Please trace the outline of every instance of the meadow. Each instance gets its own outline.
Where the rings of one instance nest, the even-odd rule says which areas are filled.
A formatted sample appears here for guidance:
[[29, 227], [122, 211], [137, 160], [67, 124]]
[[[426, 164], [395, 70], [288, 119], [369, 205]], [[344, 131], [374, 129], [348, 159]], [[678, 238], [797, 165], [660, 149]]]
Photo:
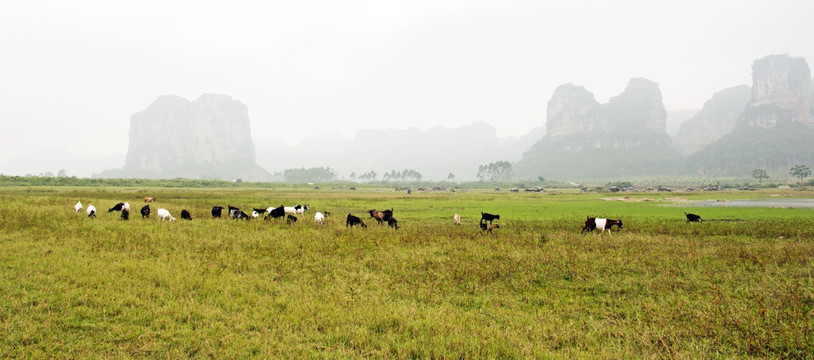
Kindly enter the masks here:
[[[246, 358], [813, 358], [814, 342], [814, 209], [693, 207], [691, 200], [813, 198], [811, 191], [776, 190], [673, 193], [578, 193], [572, 190], [531, 193], [470, 189], [454, 192], [397, 192], [390, 188], [317, 188], [192, 189], [186, 188], [8, 186], [0, 189], [0, 332], [0, 358]], [[210, 207], [232, 205], [245, 209], [309, 203], [309, 211], [292, 227], [282, 221], [211, 219]], [[625, 228], [607, 235], [580, 234], [586, 215], [623, 219]], [[401, 228], [395, 231], [370, 219], [366, 210], [392, 208]], [[479, 231], [480, 211], [501, 214], [500, 228], [490, 235]], [[129, 222], [106, 209], [121, 201], [129, 201], [133, 209]], [[72, 211], [77, 200], [100, 210], [96, 220]], [[137, 214], [145, 196], [156, 197], [149, 220]], [[369, 228], [347, 228], [344, 220], [348, 212], [363, 218]], [[179, 221], [159, 222], [154, 213], [158, 207], [168, 208]], [[313, 224], [314, 211], [331, 211], [324, 227]], [[700, 214], [707, 222], [684, 223], [684, 211]], [[180, 209], [188, 209], [195, 220], [180, 221]], [[461, 226], [452, 225], [455, 211], [464, 218]]]

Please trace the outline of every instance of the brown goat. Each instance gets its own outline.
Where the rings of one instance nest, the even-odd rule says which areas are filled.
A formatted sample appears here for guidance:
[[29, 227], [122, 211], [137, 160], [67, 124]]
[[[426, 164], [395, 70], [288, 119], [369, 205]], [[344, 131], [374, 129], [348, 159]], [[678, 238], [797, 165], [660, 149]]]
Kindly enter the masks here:
[[145, 204], [146, 203], [154, 202], [155, 200], [155, 198], [153, 197], [145, 197], [144, 200]]
[[389, 220], [389, 218], [393, 216], [393, 209], [386, 210], [382, 211], [378, 211], [374, 209], [371, 209], [368, 211], [371, 217], [375, 219], [380, 225], [384, 222]]

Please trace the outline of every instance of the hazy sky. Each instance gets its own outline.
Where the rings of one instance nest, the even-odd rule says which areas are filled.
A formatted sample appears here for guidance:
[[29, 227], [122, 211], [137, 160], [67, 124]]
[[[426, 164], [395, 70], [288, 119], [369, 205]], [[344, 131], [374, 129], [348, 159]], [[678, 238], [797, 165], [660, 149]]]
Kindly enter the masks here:
[[87, 1], [6, 1], [0, 2], [0, 173], [5, 162], [52, 146], [81, 154], [126, 153], [130, 118], [162, 94], [176, 94], [192, 100], [205, 93], [229, 94], [248, 106], [253, 136], [293, 143], [306, 136], [330, 131], [352, 136], [357, 129], [458, 126], [482, 120], [497, 127], [499, 136], [522, 135], [545, 122], [546, 103], [557, 86], [569, 82], [587, 87], [601, 103], [622, 91], [631, 77], [644, 77], [659, 83], [667, 110], [698, 108], [716, 92], [732, 85], [751, 84], [751, 63], [768, 54], [784, 53], [814, 61], [814, 1], [789, 1], [415, 1]]

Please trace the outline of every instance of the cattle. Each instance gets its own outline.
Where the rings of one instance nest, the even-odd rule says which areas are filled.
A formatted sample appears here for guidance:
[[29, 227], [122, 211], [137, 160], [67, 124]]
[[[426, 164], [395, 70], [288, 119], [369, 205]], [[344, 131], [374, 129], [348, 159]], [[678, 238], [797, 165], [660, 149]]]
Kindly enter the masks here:
[[185, 220], [192, 220], [192, 219], [191, 215], [189, 211], [185, 209], [182, 209], [181, 214], [181, 218]]
[[684, 212], [684, 213], [686, 217], [686, 223], [693, 222], [702, 222], [703, 220], [699, 215], [691, 213], [688, 213]]
[[491, 224], [493, 221], [494, 220], [498, 220], [500, 219], [500, 215], [487, 213], [482, 212], [481, 211], [482, 215], [480, 222], [483, 222], [487, 221]]
[[140, 211], [142, 216], [142, 218], [148, 218], [150, 214], [150, 208], [149, 204], [143, 206]]
[[602, 230], [599, 235], [603, 234], [606, 229], [610, 235], [612, 226], [616, 225], [618, 229], [623, 229], [623, 222], [619, 219], [613, 220], [615, 219], [593, 218], [587, 215], [585, 223], [581, 233], [587, 232], [591, 232], [597, 229], [601, 229]]
[[361, 227], [366, 228], [367, 226], [360, 218], [351, 214], [348, 214], [346, 221], [346, 226], [348, 226], [352, 227], [355, 225], [361, 225]]
[[223, 207], [221, 206], [214, 206], [211, 211], [211, 214], [213, 218], [220, 218], [222, 214]]

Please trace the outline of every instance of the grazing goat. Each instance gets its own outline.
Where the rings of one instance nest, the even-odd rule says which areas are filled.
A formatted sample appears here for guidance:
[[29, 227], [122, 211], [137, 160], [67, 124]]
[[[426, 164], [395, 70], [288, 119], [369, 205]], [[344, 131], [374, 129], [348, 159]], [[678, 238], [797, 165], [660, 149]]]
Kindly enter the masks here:
[[192, 219], [191, 215], [189, 211], [185, 209], [182, 209], [181, 214], [181, 218], [185, 220], [192, 220]]
[[251, 216], [253, 219], [257, 219], [259, 216], [259, 214], [257, 210], [253, 210]]
[[153, 197], [145, 197], [144, 200], [145, 203], [155, 202], [153, 201], [157, 200]]
[[396, 218], [391, 216], [391, 217], [388, 218], [387, 222], [389, 226], [397, 230], [399, 228], [397, 219]]
[[223, 207], [221, 206], [214, 206], [211, 211], [211, 214], [213, 218], [220, 218], [222, 214]]
[[361, 225], [361, 227], [366, 228], [367, 226], [359, 217], [349, 214], [348, 215], [346, 221], [346, 226], [348, 226], [352, 227], [355, 225]]
[[324, 224], [325, 216], [320, 212], [316, 212], [314, 219], [315, 223], [319, 225], [323, 225]]
[[688, 213], [684, 212], [684, 213], [686, 217], [686, 221], [687, 223], [692, 222], [701, 222], [703, 221], [700, 216], [696, 214]]
[[383, 221], [387, 221], [389, 218], [393, 216], [393, 209], [386, 210], [382, 211], [378, 211], [374, 209], [370, 209], [369, 211], [370, 217], [374, 218], [381, 225]]
[[303, 205], [299, 204], [293, 207], [284, 207], [284, 210], [285, 214], [291, 214], [295, 215], [300, 214], [304, 214], [305, 210], [309, 209], [308, 208], [308, 205]]
[[74, 208], [75, 212], [77, 212], [77, 213], [83, 209], [82, 203], [78, 201], [75, 205]]
[[168, 210], [163, 208], [159, 208], [157, 211], [157, 215], [160, 221], [168, 220], [169, 222], [177, 220], [173, 217]]
[[265, 218], [268, 219], [270, 218], [275, 219], [280, 218], [285, 216], [285, 207], [282, 205], [278, 206], [280, 207], [275, 208], [271, 208], [271, 207], [267, 210], [268, 214]]
[[286, 220], [287, 224], [289, 225], [293, 225], [299, 219], [295, 216], [290, 214], [288, 214]]
[[130, 210], [127, 208], [123, 208], [121, 211], [121, 219], [127, 221], [125, 220], [129, 220], [129, 216]]
[[491, 233], [493, 229], [500, 228], [500, 225], [498, 224], [487, 224], [484, 222], [480, 222], [480, 226], [481, 230]]
[[482, 212], [481, 211], [482, 215], [480, 222], [484, 222], [487, 221], [491, 224], [495, 219], [499, 220], [500, 219], [500, 215], [487, 213]]
[[142, 218], [148, 218], [150, 214], [150, 206], [148, 205], [143, 206], [140, 211], [141, 212]]
[[121, 202], [119, 203], [118, 203], [108, 210], [108, 212], [119, 211], [121, 211], [125, 203]]
[[603, 234], [605, 230], [608, 230], [609, 234], [611, 233], [611, 228], [615, 225], [619, 229], [623, 229], [623, 224], [620, 219], [614, 220], [615, 219], [593, 218], [588, 216], [586, 218], [585, 225], [580, 233], [591, 232], [597, 229], [601, 229], [602, 230], [599, 235]]
[[129, 202], [125, 202], [122, 207], [122, 210], [127, 210], [128, 212], [132, 210], [131, 209]]
[[454, 220], [454, 224], [457, 225], [461, 225], [461, 219], [460, 215], [456, 212], [453, 218]]
[[95, 218], [96, 216], [96, 208], [91, 204], [90, 203], [86, 210], [88, 218]]

